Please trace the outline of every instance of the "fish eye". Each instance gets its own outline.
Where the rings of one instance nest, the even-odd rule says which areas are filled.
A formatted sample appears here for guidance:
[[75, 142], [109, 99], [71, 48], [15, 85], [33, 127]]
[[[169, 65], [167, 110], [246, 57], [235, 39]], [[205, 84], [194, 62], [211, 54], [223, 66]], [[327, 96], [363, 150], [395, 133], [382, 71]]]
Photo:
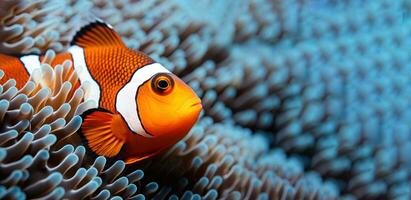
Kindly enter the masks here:
[[159, 94], [168, 94], [172, 89], [174, 85], [174, 82], [172, 78], [169, 74], [164, 73], [160, 73], [156, 75], [155, 75], [152, 80], [152, 87], [155, 92]]

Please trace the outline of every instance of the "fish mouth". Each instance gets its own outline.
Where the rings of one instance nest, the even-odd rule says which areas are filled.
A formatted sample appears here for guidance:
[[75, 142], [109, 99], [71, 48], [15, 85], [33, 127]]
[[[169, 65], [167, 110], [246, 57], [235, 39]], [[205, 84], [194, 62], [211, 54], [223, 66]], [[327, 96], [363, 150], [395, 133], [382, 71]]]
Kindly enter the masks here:
[[195, 108], [195, 110], [201, 110], [203, 107], [201, 103], [202, 103], [200, 98], [196, 97], [196, 98], [191, 99], [191, 104], [190, 108]]
[[201, 100], [197, 97], [198, 98], [194, 98], [189, 100], [179, 108], [178, 112], [186, 112], [182, 110], [184, 110], [188, 111], [188, 109], [190, 113], [193, 112], [201, 111], [203, 107], [201, 103]]
[[201, 102], [198, 102], [194, 103], [190, 106], [193, 107], [199, 107], [197, 106], [201, 107], [202, 107], [202, 106]]

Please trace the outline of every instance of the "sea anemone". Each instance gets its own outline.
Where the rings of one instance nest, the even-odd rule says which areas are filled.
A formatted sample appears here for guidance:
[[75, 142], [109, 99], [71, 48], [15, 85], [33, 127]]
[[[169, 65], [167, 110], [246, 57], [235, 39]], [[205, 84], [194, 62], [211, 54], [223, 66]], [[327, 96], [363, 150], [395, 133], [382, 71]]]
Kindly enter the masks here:
[[125, 198], [140, 198], [144, 194], [151, 194], [154, 183], [149, 183], [147, 187], [139, 188], [135, 185], [144, 177], [143, 171], [136, 169], [127, 174], [124, 173], [125, 165], [123, 161], [118, 161], [111, 165], [106, 165], [105, 157], [99, 157], [93, 161], [87, 161], [85, 148], [77, 142], [74, 135], [81, 125], [81, 118], [77, 115], [91, 106], [91, 102], [82, 102], [86, 90], [82, 88], [72, 90], [72, 85], [77, 82], [77, 74], [72, 71], [70, 60], [53, 68], [48, 64], [53, 61], [55, 53], [49, 50], [43, 60], [42, 69], [34, 73], [29, 82], [19, 90], [15, 87], [15, 81], [11, 79], [3, 84], [0, 97], [1, 113], [1, 132], [0, 157], [1, 181], [0, 198], [18, 199], [27, 198], [31, 199], [36, 198], [57, 199], [66, 198], [70, 199], [91, 198], [100, 198], [105, 199], [111, 196], [121, 196]]

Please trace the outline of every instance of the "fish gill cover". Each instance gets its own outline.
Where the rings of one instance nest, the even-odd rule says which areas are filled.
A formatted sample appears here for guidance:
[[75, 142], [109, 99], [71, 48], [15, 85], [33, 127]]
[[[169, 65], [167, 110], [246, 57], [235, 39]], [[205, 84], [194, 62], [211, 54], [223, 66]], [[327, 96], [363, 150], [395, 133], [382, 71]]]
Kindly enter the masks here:
[[[207, 0], [194, 1], [174, 0], [117, 1], [99, 0], [86, 1], [76, 0], [24, 0], [16, 1], [0, 1], [0, 52], [7, 54], [46, 53], [41, 72], [34, 74], [21, 90], [16, 89], [14, 80], [8, 80], [0, 88], [0, 199], [66, 199], [251, 199], [411, 199], [410, 183], [411, 121], [411, 0], [343, 0], [251, 0], [229, 1]], [[90, 161], [85, 148], [74, 138], [81, 123], [80, 113], [90, 106], [90, 102], [83, 102], [84, 88], [72, 89], [78, 77], [69, 70], [72, 64], [68, 61], [54, 68], [50, 66], [56, 52], [65, 51], [75, 31], [88, 20], [90, 13], [113, 25], [128, 47], [145, 52], [186, 81], [202, 99], [204, 108], [202, 116], [187, 136], [168, 151], [147, 161], [129, 166], [120, 161], [109, 164], [103, 156]]]

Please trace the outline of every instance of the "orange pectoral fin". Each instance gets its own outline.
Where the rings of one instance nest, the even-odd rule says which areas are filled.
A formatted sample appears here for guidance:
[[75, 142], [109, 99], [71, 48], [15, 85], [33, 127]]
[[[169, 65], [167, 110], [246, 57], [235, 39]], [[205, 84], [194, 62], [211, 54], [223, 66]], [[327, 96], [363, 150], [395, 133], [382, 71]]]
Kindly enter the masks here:
[[87, 111], [82, 115], [83, 119], [83, 122], [80, 129], [80, 134], [83, 139], [83, 143], [94, 153], [99, 156], [105, 156], [111, 158], [117, 156], [120, 152], [124, 144], [125, 139], [121, 137], [120, 133], [113, 133], [113, 130], [116, 130], [114, 126], [118, 117], [108, 111], [101, 109], [93, 109], [88, 111]]

